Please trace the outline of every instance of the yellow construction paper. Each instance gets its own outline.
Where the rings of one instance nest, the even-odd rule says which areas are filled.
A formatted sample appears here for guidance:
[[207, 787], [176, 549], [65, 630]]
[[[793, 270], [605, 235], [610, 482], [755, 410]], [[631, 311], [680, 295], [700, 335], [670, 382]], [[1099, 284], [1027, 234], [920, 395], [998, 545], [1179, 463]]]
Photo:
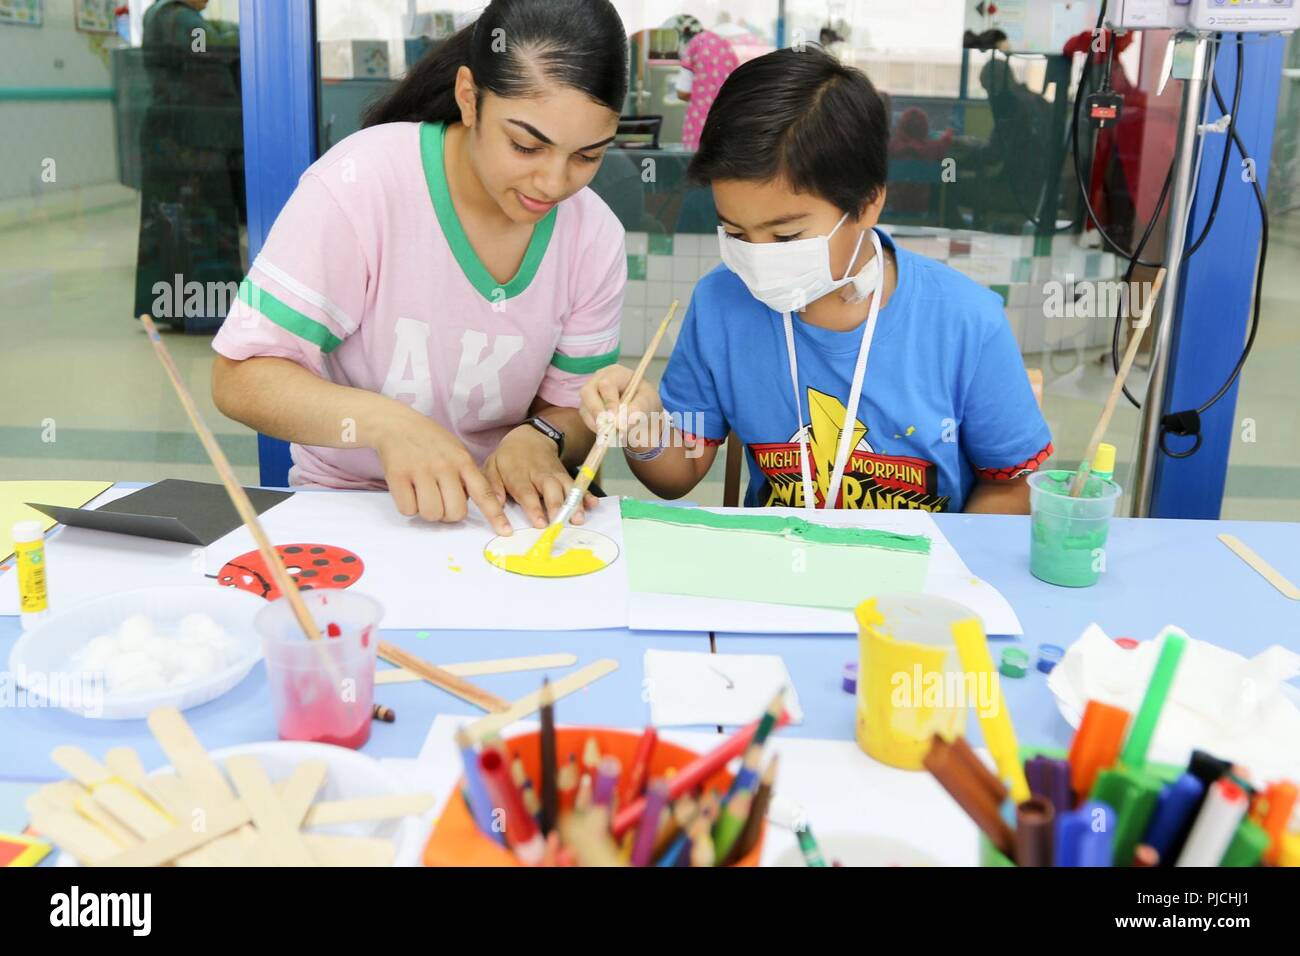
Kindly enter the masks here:
[[26, 501], [68, 507], [81, 507], [112, 486], [113, 482], [101, 481], [51, 480], [0, 481], [0, 561], [6, 561], [14, 555], [13, 527], [18, 521], [34, 520], [39, 522], [45, 531], [57, 524], [55, 519], [27, 506]]

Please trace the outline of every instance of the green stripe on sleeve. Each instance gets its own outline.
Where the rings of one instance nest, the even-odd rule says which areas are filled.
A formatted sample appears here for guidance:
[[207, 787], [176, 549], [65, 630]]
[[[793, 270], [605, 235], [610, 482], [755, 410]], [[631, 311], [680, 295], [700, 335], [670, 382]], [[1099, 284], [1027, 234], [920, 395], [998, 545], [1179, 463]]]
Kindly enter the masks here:
[[246, 276], [239, 287], [239, 299], [262, 314], [268, 319], [285, 330], [318, 346], [324, 354], [331, 352], [341, 344], [342, 340], [331, 332], [328, 327], [288, 306], [268, 292], [255, 285]]
[[616, 346], [615, 350], [599, 355], [584, 357], [573, 357], [564, 355], [557, 351], [553, 356], [550, 364], [561, 371], [573, 374], [588, 375], [617, 362], [620, 354], [620, 348]]

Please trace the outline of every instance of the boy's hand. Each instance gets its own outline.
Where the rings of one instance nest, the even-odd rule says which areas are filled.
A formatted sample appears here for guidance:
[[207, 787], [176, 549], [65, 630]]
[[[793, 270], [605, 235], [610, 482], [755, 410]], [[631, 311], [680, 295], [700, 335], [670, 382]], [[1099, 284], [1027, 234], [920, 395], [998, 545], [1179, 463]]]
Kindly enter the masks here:
[[609, 422], [617, 426], [614, 435], [620, 445], [629, 445], [629, 436], [642, 442], [632, 441], [633, 448], [643, 448], [646, 440], [660, 432], [650, 427], [651, 421], [662, 415], [663, 410], [657, 387], [643, 380], [635, 393], [627, 403], [625, 412], [620, 412], [620, 400], [633, 375], [632, 370], [615, 364], [599, 370], [582, 389], [580, 395], [580, 414], [584, 424], [596, 434]]
[[391, 415], [374, 447], [380, 458], [390, 493], [402, 514], [408, 516], [417, 514], [429, 521], [451, 523], [462, 521], [467, 516], [467, 500], [472, 499], [498, 534], [509, 535], [511, 530], [501, 502], [467, 450], [455, 435], [419, 414]]

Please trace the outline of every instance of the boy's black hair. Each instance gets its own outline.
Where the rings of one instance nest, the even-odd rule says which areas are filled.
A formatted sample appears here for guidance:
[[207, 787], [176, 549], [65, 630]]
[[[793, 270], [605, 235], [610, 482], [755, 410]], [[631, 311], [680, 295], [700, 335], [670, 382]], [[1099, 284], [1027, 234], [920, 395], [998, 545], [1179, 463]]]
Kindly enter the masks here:
[[691, 180], [700, 186], [727, 179], [766, 182], [781, 178], [797, 191], [815, 194], [854, 216], [878, 196], [886, 182], [889, 130], [888, 114], [881, 96], [863, 72], [843, 65], [819, 48], [809, 45], [801, 49], [780, 49], [745, 63], [730, 75], [710, 108], [701, 137], [701, 144], [688, 170]]
[[622, 109], [628, 86], [627, 40], [621, 19], [609, 0], [491, 0], [477, 20], [434, 48], [415, 65], [393, 91], [366, 111], [363, 126], [394, 122], [457, 122], [462, 114], [453, 94], [457, 72], [463, 64], [470, 68], [481, 98], [483, 90], [504, 97], [529, 97], [543, 92], [547, 83], [576, 89], [618, 114]]

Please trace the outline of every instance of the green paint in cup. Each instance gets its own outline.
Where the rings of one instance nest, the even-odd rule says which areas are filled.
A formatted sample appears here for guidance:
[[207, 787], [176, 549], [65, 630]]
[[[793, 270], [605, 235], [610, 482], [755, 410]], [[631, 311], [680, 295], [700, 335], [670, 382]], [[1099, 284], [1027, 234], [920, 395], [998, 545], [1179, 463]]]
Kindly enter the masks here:
[[1104, 566], [1104, 550], [1109, 528], [1121, 491], [1120, 487], [1112, 481], [1092, 476], [1086, 482], [1081, 496], [1073, 499], [1068, 493], [1076, 474], [1070, 471], [1057, 470], [1035, 473], [1030, 476], [1031, 516], [1030, 568], [1034, 576], [1049, 583], [1070, 587], [1087, 587], [1095, 584]]

